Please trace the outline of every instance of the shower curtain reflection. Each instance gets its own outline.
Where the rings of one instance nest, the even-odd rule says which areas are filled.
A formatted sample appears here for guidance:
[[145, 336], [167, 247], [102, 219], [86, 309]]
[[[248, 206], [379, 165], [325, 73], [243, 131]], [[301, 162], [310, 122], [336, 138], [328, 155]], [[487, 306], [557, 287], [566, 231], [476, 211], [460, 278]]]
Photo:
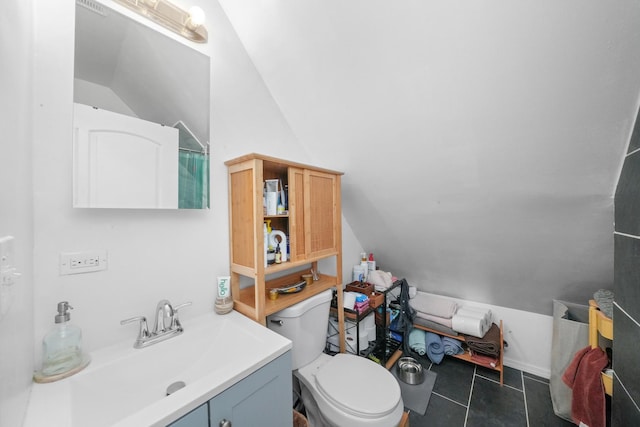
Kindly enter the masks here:
[[180, 149], [179, 152], [179, 208], [198, 209], [209, 208], [209, 174], [208, 167], [209, 163], [207, 154], [192, 152], [188, 150]]

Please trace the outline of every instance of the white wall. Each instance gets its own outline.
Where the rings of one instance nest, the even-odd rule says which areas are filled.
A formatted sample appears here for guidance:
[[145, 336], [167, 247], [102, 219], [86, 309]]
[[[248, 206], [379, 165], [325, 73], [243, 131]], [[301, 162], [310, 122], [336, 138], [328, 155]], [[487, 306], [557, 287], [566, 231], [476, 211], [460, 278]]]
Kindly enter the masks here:
[[32, 3], [19, 0], [8, 0], [0, 3], [0, 96], [0, 237], [14, 235], [14, 265], [22, 275], [12, 286], [0, 286], [0, 426], [19, 426], [23, 418], [29, 395], [33, 365], [33, 280], [32, 269], [33, 227], [31, 143], [32, 79], [33, 26]]
[[613, 194], [640, 93], [640, 10], [636, 0], [605, 2], [600, 0], [450, 1], [321, 0], [291, 1], [219, 0], [290, 125], [315, 162], [330, 161], [348, 172], [343, 179], [343, 212], [363, 246], [375, 252], [380, 260], [426, 291], [551, 315], [553, 298], [584, 302], [599, 288], [613, 285]]
[[[211, 310], [216, 276], [228, 273], [227, 186], [225, 160], [253, 151], [298, 161], [316, 163], [314, 157], [331, 159], [316, 152], [311, 155], [302, 147], [230, 25], [218, 2], [199, 0], [175, 2], [184, 6], [200, 5], [207, 14], [210, 42], [197, 48], [212, 57], [211, 117], [212, 165], [212, 209], [208, 211], [163, 211], [72, 209], [71, 124], [73, 77], [73, 40], [74, 2], [24, 1], [11, 0], [0, 5], [0, 54], [3, 59], [0, 106], [3, 116], [2, 125], [1, 159], [12, 159], [1, 166], [0, 236], [10, 234], [17, 237], [16, 260], [24, 275], [13, 289], [13, 301], [0, 323], [0, 427], [19, 425], [26, 403], [32, 371], [39, 360], [41, 339], [51, 325], [57, 301], [68, 300], [74, 305], [73, 321], [82, 327], [87, 352], [120, 340], [133, 340], [136, 328], [119, 326], [120, 319], [136, 315], [150, 315], [157, 301], [165, 297], [176, 303], [190, 300], [195, 304], [184, 311], [183, 316], [190, 317]], [[520, 343], [520, 334], [529, 333], [530, 319], [521, 320], [516, 310], [492, 306], [504, 319], [511, 336], [507, 364], [532, 367], [532, 372], [544, 373], [545, 351], [537, 361]], [[109, 253], [109, 269], [103, 272], [70, 276], [59, 276], [58, 257], [60, 252], [105, 248]], [[353, 224], [343, 220], [344, 272], [345, 281], [350, 281], [350, 268], [363, 248], [352, 229], [358, 219], [354, 217]], [[539, 334], [550, 333], [549, 319], [541, 318]], [[37, 24], [32, 47], [32, 10]], [[319, 163], [324, 167], [340, 169], [331, 163]], [[390, 263], [381, 258], [380, 265], [389, 267]]]
[[[194, 304], [180, 314], [186, 318], [212, 310], [216, 276], [228, 274], [228, 222], [226, 160], [253, 151], [300, 161], [307, 159], [228, 23], [216, 1], [176, 2], [186, 7], [199, 3], [207, 15], [210, 40], [206, 45], [193, 45], [212, 58], [211, 118], [211, 211], [196, 211], [72, 209], [71, 121], [72, 117], [74, 2], [53, 2], [38, 0], [36, 4], [36, 31], [34, 179], [35, 235], [34, 265], [35, 275], [35, 358], [40, 359], [39, 341], [52, 324], [57, 302], [67, 300], [73, 305], [72, 320], [82, 328], [86, 350], [90, 351], [117, 341], [136, 338], [136, 326], [121, 326], [119, 320], [139, 314], [150, 317], [157, 301], [165, 297], [175, 304], [190, 300]], [[60, 277], [58, 270], [59, 253], [103, 248], [108, 251], [108, 271]]]

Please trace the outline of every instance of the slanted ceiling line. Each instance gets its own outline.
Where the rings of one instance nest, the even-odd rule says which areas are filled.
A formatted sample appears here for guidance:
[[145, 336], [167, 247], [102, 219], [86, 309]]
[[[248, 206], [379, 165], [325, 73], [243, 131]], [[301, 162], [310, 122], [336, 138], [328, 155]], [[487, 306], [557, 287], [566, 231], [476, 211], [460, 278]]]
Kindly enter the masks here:
[[640, 239], [640, 236], [633, 235], [625, 233], [614, 231], [614, 235], [618, 235], [635, 239]]
[[636, 153], [640, 151], [640, 148], [637, 149], [629, 153], [627, 153], [626, 157], [632, 156], [631, 155]]
[[624, 314], [638, 327], [640, 327], [640, 323], [639, 323], [614, 300], [613, 304]]

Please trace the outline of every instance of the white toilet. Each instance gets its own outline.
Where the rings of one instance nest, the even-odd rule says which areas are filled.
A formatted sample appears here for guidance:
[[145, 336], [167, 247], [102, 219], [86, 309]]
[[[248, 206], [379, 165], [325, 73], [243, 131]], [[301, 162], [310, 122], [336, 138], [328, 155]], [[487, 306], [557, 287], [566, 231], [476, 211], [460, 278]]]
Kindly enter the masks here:
[[325, 426], [342, 427], [396, 427], [401, 419], [404, 408], [399, 385], [393, 375], [382, 366], [366, 358], [349, 354], [339, 354], [332, 356], [324, 353], [332, 291], [331, 289], [267, 317], [268, 327], [291, 340], [293, 344], [292, 352], [293, 374], [300, 382], [301, 395], [311, 427]]

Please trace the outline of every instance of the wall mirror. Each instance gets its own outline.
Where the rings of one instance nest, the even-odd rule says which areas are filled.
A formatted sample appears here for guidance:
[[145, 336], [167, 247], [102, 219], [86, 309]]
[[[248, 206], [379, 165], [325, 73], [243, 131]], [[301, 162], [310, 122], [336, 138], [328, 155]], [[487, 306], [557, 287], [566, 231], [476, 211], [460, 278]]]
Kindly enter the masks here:
[[73, 155], [73, 207], [119, 208], [204, 209], [209, 208], [209, 160], [210, 57], [141, 23], [99, 3], [79, 0], [76, 4], [74, 80]]

